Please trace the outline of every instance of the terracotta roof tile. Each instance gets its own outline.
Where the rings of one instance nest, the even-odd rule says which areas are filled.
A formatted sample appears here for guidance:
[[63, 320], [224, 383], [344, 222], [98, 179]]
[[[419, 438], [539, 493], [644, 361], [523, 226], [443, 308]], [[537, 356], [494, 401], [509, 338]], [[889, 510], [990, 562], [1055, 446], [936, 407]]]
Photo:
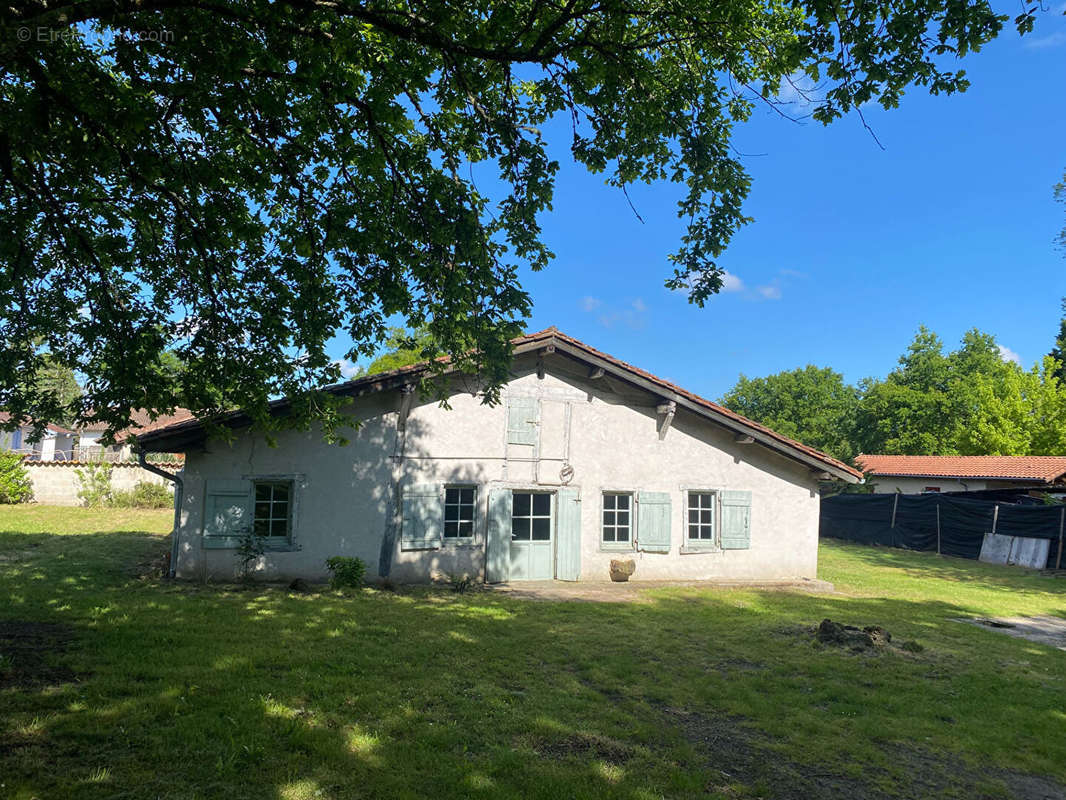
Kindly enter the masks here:
[[1066, 477], [1066, 456], [915, 456], [860, 454], [855, 461], [865, 470], [882, 476], [945, 477], [1027, 480], [1049, 483]]

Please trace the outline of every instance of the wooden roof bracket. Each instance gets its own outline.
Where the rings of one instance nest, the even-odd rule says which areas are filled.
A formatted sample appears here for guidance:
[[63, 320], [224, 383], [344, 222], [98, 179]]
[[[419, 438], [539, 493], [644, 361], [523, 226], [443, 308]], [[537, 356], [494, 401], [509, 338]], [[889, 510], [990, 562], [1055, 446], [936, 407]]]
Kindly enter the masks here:
[[656, 408], [657, 414], [660, 418], [658, 426], [658, 433], [660, 441], [664, 440], [671, 425], [676, 412], [677, 405], [675, 401], [671, 400], [659, 403]]
[[555, 353], [555, 345], [549, 345], [542, 348], [538, 351], [537, 370], [537, 378], [543, 380], [545, 376], [545, 356]]

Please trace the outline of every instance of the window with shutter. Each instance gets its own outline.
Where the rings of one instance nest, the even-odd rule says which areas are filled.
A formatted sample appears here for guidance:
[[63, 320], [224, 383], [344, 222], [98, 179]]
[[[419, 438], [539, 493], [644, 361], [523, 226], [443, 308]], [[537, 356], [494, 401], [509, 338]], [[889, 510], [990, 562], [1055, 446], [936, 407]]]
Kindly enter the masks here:
[[240, 537], [252, 531], [251, 506], [251, 482], [244, 480], [208, 480], [205, 487], [204, 504], [203, 533], [205, 547], [237, 547]]
[[538, 400], [532, 397], [509, 397], [508, 402], [508, 423], [507, 440], [508, 444], [535, 445], [537, 440]]
[[403, 508], [401, 535], [401, 549], [435, 549], [441, 547], [442, 531], [442, 506], [440, 488], [436, 485], [410, 485], [403, 488], [402, 502]]
[[669, 493], [641, 491], [637, 496], [638, 514], [637, 541], [639, 549], [643, 551], [665, 553], [671, 550], [671, 506]]
[[723, 549], [750, 549], [750, 521], [752, 493], [748, 491], [722, 491], [721, 507], [722, 522], [721, 529], [721, 545]]

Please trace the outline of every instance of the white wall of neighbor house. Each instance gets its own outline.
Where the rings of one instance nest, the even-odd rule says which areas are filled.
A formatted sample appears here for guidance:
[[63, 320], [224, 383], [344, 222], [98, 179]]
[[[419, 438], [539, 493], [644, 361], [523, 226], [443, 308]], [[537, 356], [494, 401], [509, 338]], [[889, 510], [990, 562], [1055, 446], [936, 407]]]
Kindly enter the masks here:
[[[77, 473], [77, 469], [84, 469], [88, 465], [59, 461], [25, 461], [24, 465], [33, 487], [34, 501], [41, 504], [75, 506], [84, 504], [77, 494], [81, 486]], [[112, 491], [126, 491], [132, 489], [137, 483], [144, 482], [172, 486], [169, 481], [132, 463], [113, 465], [111, 481]]]
[[874, 476], [872, 480], [876, 493], [889, 493], [918, 494], [928, 491], [950, 492], [971, 491], [979, 491], [990, 487], [985, 479], [971, 479], [965, 480], [938, 477], [922, 478], [883, 476]]
[[[658, 433], [663, 420], [655, 406], [663, 401], [612, 378], [588, 379], [588, 369], [562, 358], [550, 358], [541, 378], [531, 358], [518, 359], [502, 405], [487, 407], [472, 393], [478, 387], [456, 380], [449, 410], [431, 402], [414, 399], [402, 438], [398, 430], [400, 391], [367, 396], [352, 403], [352, 417], [361, 423], [347, 447], [324, 444], [317, 432], [283, 432], [272, 449], [260, 435], [239, 435], [233, 443], [209, 442], [204, 450], [187, 451], [177, 573], [182, 578], [232, 578], [238, 565], [234, 550], [203, 538], [205, 494], [257, 477], [291, 481], [295, 488], [292, 548], [269, 551], [255, 567], [262, 578], [325, 578], [325, 559], [335, 555], [358, 556], [367, 563], [370, 577], [378, 571], [386, 529], [397, 522], [395, 485], [426, 487], [476, 486], [476, 513], [471, 540], [445, 541], [435, 549], [406, 549], [399, 531], [388, 553], [393, 581], [418, 581], [460, 573], [484, 578], [489, 492], [498, 487], [555, 491], [564, 487], [580, 492], [580, 579], [607, 580], [610, 560], [631, 557], [637, 564], [632, 580], [752, 579], [763, 580], [816, 577], [819, 502], [817, 480], [809, 468], [756, 444], [737, 444], [732, 433], [680, 409], [662, 439]], [[654, 553], [603, 544], [601, 534], [603, 492], [653, 492], [670, 497], [670, 552]], [[685, 545], [687, 491], [751, 492], [749, 548], [724, 550], [717, 547], [691, 552]], [[534, 444], [508, 444], [508, 402], [517, 398], [534, 399], [539, 412]]]

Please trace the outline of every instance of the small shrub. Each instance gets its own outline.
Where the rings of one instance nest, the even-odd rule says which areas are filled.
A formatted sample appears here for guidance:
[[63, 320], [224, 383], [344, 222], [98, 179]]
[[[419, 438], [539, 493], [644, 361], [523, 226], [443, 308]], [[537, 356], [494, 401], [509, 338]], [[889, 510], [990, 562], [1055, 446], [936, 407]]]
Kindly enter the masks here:
[[173, 494], [166, 486], [156, 483], [143, 481], [138, 483], [130, 490], [113, 492], [110, 501], [111, 506], [123, 508], [165, 509], [173, 506]]
[[0, 503], [11, 504], [29, 502], [33, 498], [32, 484], [24, 465], [22, 455], [14, 452], [0, 452]]
[[236, 549], [236, 556], [240, 565], [241, 578], [248, 581], [251, 576], [251, 569], [255, 562], [264, 555], [266, 548], [265, 538], [257, 535], [253, 531], [249, 530], [241, 535], [239, 543]]
[[89, 507], [96, 507], [110, 503], [112, 496], [112, 486], [111, 481], [113, 468], [110, 463], [103, 462], [90, 465], [75, 470], [80, 487], [76, 495]]
[[335, 556], [326, 560], [326, 565], [331, 574], [330, 584], [334, 588], [359, 588], [363, 585], [363, 581], [366, 569], [366, 565], [360, 558], [352, 557]]
[[471, 580], [469, 574], [463, 573], [446, 576], [452, 589], [456, 594], [464, 594], [471, 585]]

